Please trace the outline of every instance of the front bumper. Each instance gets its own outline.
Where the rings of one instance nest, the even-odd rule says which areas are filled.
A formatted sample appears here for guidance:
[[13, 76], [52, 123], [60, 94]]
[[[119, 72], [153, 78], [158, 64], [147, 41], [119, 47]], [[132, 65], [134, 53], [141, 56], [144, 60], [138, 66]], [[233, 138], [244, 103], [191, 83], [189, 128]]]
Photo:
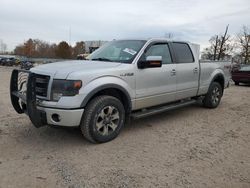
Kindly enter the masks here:
[[[26, 113], [35, 127], [41, 127], [45, 125], [69, 126], [73, 127], [74, 126], [79, 126], [81, 121], [82, 115], [85, 109], [59, 109], [39, 106], [39, 99], [36, 98], [35, 87], [35, 83], [36, 75], [30, 71], [20, 70], [14, 69], [11, 76], [10, 89], [10, 93], [12, 105], [18, 114]], [[23, 73], [27, 74], [27, 81], [23, 81], [19, 79], [19, 73]], [[23, 86], [26, 85], [26, 90], [22, 91]], [[21, 84], [21, 89], [20, 87]]]
[[[52, 125], [62, 126], [75, 127], [80, 125], [81, 120], [84, 110], [85, 109], [75, 109], [71, 110], [61, 109], [48, 108], [42, 107], [37, 106], [37, 109], [45, 113], [45, 116], [47, 124]], [[53, 118], [54, 116], [58, 117], [57, 119]]]

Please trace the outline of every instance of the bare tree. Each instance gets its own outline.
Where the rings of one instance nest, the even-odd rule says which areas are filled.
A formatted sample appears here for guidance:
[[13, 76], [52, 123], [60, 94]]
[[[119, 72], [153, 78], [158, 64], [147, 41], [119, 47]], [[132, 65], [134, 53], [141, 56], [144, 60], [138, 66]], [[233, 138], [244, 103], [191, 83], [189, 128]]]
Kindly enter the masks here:
[[202, 53], [202, 59], [217, 60], [219, 51], [219, 47], [221, 42], [219, 36], [217, 35], [212, 36], [209, 40], [210, 46], [204, 49]]
[[54, 58], [55, 56], [55, 49], [53, 49], [53, 45], [49, 44], [48, 42], [37, 39], [34, 40], [35, 46], [35, 50], [34, 55], [35, 57], [50, 58]]
[[228, 35], [227, 34], [229, 25], [227, 25], [226, 28], [225, 32], [223, 36], [221, 36], [221, 41], [218, 55], [218, 59], [216, 60], [220, 60], [223, 55], [223, 53], [227, 50], [226, 46], [226, 42], [229, 40], [230, 36]]
[[15, 47], [14, 52], [14, 54], [23, 56], [32, 57], [49, 58], [55, 58], [56, 56], [55, 52], [57, 48], [57, 45], [55, 44], [49, 44], [48, 42], [37, 39], [30, 39], [19, 45]]
[[202, 58], [205, 59], [216, 60], [220, 60], [224, 59], [229, 56], [233, 49], [233, 45], [231, 43], [230, 37], [228, 34], [228, 29], [229, 25], [228, 24], [223, 35], [221, 34], [212, 36], [209, 41], [210, 42], [210, 46], [209, 47], [204, 49], [202, 53]]
[[242, 26], [242, 28], [240, 32], [237, 36], [237, 39], [238, 45], [240, 49], [241, 56], [243, 57], [243, 60], [245, 64], [250, 63], [250, 28], [246, 26]]
[[35, 55], [35, 45], [34, 40], [30, 39], [24, 43], [24, 54], [28, 57], [34, 57]]
[[14, 50], [14, 54], [16, 55], [25, 56], [24, 47], [24, 46], [25, 45], [21, 44], [17, 46], [16, 46]]
[[57, 57], [59, 58], [68, 59], [72, 58], [72, 50], [68, 43], [64, 41], [63, 41], [59, 43], [55, 52]]
[[76, 42], [75, 46], [73, 48], [73, 56], [74, 58], [78, 56], [76, 55], [83, 54], [85, 53], [85, 44], [82, 40], [81, 42]]
[[214, 50], [213, 55], [213, 60], [216, 60], [216, 57], [218, 48], [219, 40], [218, 35], [216, 35], [215, 40], [215, 44], [213, 48], [214, 48], [213, 52]]

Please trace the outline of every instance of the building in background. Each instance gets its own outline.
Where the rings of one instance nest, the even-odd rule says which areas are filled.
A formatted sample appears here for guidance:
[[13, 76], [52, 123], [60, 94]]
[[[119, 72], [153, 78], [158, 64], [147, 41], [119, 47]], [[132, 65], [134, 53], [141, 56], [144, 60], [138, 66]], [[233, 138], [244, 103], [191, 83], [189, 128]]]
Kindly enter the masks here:
[[99, 40], [97, 41], [84, 41], [85, 43], [85, 47], [86, 53], [91, 53], [97, 49], [104, 44], [108, 42], [109, 41], [103, 41]]

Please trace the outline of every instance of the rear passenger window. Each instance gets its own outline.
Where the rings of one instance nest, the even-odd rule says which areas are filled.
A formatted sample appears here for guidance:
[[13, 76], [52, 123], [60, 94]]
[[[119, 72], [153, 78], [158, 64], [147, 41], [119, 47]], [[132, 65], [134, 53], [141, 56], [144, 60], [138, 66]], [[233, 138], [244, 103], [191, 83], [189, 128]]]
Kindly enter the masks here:
[[187, 45], [189, 44], [183, 43], [179, 43], [176, 42], [172, 43], [172, 44], [175, 55], [177, 63], [190, 63], [194, 62], [194, 60], [192, 52], [189, 46]]

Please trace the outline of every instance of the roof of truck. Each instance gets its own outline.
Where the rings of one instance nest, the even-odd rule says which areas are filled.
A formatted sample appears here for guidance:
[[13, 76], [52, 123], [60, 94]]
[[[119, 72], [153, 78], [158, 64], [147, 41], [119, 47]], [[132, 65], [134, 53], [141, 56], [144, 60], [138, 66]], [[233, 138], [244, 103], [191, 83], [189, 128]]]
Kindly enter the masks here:
[[156, 41], [154, 40], [159, 41], [159, 40], [162, 41], [177, 42], [179, 42], [190, 43], [191, 45], [191, 42], [182, 40], [177, 40], [166, 38], [156, 38], [152, 37], [150, 38], [130, 38], [116, 39], [113, 40], [135, 40], [150, 41]]

